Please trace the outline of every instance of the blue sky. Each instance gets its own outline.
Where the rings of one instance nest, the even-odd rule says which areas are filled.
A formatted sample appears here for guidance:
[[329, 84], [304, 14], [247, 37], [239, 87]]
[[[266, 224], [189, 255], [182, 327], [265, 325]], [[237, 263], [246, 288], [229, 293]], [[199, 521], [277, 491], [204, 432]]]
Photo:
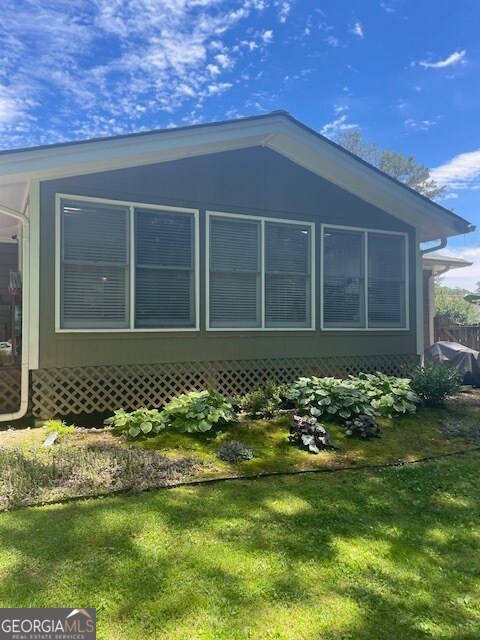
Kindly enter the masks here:
[[[202, 122], [283, 109], [333, 139], [343, 129], [358, 128], [368, 140], [413, 156], [433, 169], [433, 175], [448, 188], [443, 204], [480, 226], [480, 2], [475, 0], [228, 0], [3, 0], [0, 30], [0, 148], [10, 148]], [[446, 280], [470, 288], [480, 277], [480, 232], [450, 240], [447, 253], [477, 261], [479, 266], [454, 272]]]

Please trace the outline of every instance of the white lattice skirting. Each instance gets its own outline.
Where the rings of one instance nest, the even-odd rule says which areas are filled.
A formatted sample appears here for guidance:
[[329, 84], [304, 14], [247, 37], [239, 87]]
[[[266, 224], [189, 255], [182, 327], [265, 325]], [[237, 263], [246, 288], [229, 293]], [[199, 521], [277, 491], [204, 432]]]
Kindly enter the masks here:
[[61, 415], [112, 411], [119, 408], [159, 407], [176, 395], [193, 390], [214, 388], [227, 395], [243, 394], [262, 382], [271, 379], [281, 383], [290, 382], [300, 376], [317, 375], [322, 376], [331, 375], [342, 377], [362, 371], [379, 371], [399, 376], [404, 368], [419, 360], [413, 355], [394, 355], [390, 356], [368, 356], [230, 361], [109, 366], [95, 366], [37, 370], [32, 372], [32, 412], [35, 417], [44, 419]]

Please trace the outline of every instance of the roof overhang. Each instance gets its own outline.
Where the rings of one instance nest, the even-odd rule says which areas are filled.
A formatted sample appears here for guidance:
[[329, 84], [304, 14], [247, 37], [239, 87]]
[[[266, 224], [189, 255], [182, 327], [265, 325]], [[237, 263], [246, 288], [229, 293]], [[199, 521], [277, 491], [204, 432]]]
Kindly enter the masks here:
[[230, 121], [107, 138], [10, 151], [0, 154], [0, 203], [15, 209], [25, 205], [30, 180], [46, 180], [169, 161], [183, 158], [257, 146], [265, 146], [286, 157], [316, 174], [416, 228], [418, 242], [467, 233], [475, 228], [468, 222], [403, 185], [304, 125], [285, 112], [275, 112], [271, 114]]
[[458, 258], [432, 253], [433, 254], [427, 254], [423, 256], [423, 264], [425, 269], [429, 269], [436, 273], [448, 270], [469, 267], [473, 265], [473, 262]]

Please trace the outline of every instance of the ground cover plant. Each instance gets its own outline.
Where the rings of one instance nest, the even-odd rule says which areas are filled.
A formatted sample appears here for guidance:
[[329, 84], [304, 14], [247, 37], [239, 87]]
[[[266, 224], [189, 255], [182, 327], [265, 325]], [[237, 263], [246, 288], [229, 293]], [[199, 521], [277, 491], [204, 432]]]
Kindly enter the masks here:
[[162, 411], [162, 416], [168, 426], [175, 428], [182, 432], [187, 432], [191, 433], [208, 431], [214, 427], [218, 427], [234, 421], [236, 417], [232, 402], [213, 389], [199, 392], [191, 392], [172, 399]]
[[[37, 446], [15, 447], [0, 446], [0, 510], [31, 504], [35, 504], [81, 496], [95, 495], [122, 490], [138, 490], [167, 485], [191, 478], [204, 466], [195, 457], [167, 457], [131, 446], [126, 446], [108, 435], [100, 434], [96, 441], [91, 436], [75, 446], [71, 437], [67, 444], [56, 444], [46, 447], [41, 444]], [[48, 433], [47, 426], [41, 432]]]
[[480, 455], [476, 453], [439, 462], [385, 470], [282, 477], [156, 491], [130, 497], [118, 496], [51, 506], [24, 509], [0, 515], [0, 607], [48, 607], [76, 603], [97, 608], [98, 640], [194, 640], [387, 640], [474, 640], [480, 636], [479, 576]]

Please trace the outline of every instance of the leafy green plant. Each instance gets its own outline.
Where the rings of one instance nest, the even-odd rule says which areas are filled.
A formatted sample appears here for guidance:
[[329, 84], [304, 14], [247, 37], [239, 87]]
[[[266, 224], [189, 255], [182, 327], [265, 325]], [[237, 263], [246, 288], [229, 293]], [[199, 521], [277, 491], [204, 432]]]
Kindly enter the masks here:
[[411, 386], [413, 390], [421, 399], [426, 406], [434, 407], [438, 407], [443, 405], [447, 396], [452, 396], [458, 394], [461, 386], [461, 375], [454, 369], [440, 364], [428, 363], [423, 367], [418, 366], [411, 370]]
[[224, 424], [234, 421], [236, 417], [231, 401], [213, 389], [200, 392], [191, 392], [172, 399], [166, 406], [162, 412], [162, 417], [167, 425], [177, 429], [182, 432], [187, 432], [191, 433], [208, 431], [215, 425]]
[[63, 421], [56, 419], [50, 419], [45, 422], [43, 426], [47, 429], [47, 433], [50, 434], [56, 432], [59, 438], [67, 435], [74, 432], [75, 425], [68, 425]]
[[331, 377], [320, 378], [313, 376], [300, 378], [288, 388], [287, 397], [294, 401], [298, 411], [307, 411], [314, 417], [327, 419], [337, 417], [347, 419], [360, 414], [373, 415], [374, 410], [363, 390], [355, 386], [351, 380], [343, 380]]
[[411, 387], [411, 382], [409, 378], [401, 378], [387, 375], [380, 372], [375, 374], [361, 373], [356, 377], [350, 376], [353, 385], [362, 390], [369, 399], [372, 407], [378, 415], [389, 417], [400, 414], [412, 413], [416, 411], [416, 404], [420, 403], [420, 399]]
[[122, 409], [116, 411], [112, 417], [106, 419], [103, 423], [109, 426], [113, 426], [115, 432], [127, 435], [132, 438], [136, 438], [140, 436], [149, 436], [156, 435], [166, 427], [165, 421], [161, 412], [156, 409], [148, 410], [150, 409], [142, 408], [131, 412], [127, 412]]
[[255, 389], [235, 399], [239, 408], [249, 416], [258, 417], [271, 417], [280, 406], [286, 394], [286, 385], [278, 385], [274, 380], [269, 380], [262, 386]]

